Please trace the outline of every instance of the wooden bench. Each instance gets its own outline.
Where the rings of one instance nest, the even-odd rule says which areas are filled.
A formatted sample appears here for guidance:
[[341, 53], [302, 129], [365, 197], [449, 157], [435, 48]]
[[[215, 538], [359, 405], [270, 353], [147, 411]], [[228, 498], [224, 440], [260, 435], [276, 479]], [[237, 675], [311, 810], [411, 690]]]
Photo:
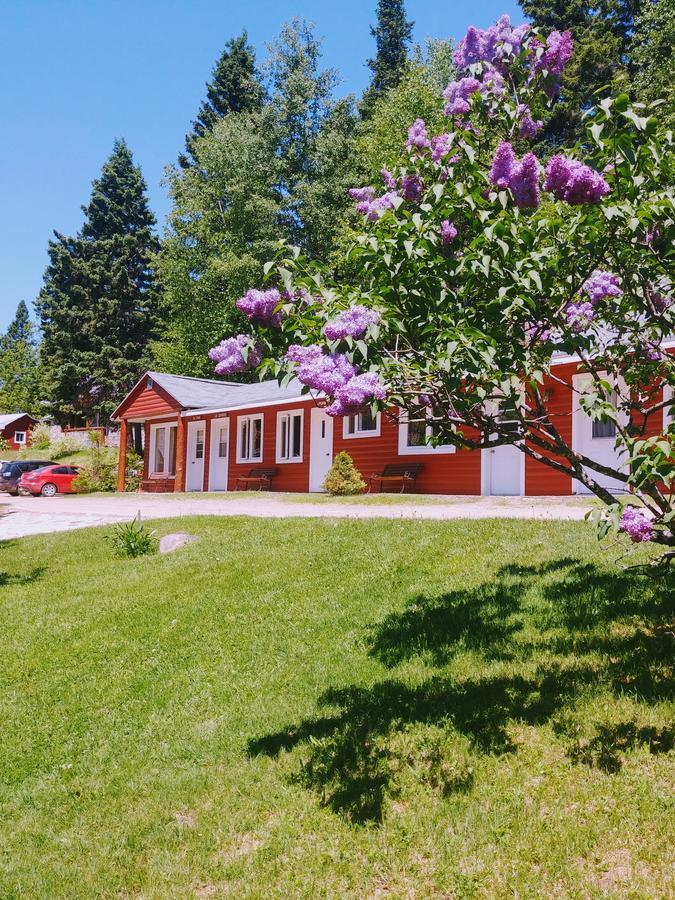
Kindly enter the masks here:
[[278, 468], [254, 468], [249, 471], [247, 476], [236, 476], [235, 490], [251, 490], [255, 489], [260, 490], [270, 490], [272, 480], [278, 473]]
[[414, 488], [416, 480], [424, 466], [420, 463], [408, 463], [404, 464], [390, 464], [385, 466], [381, 473], [372, 473], [368, 480], [368, 492], [370, 493], [375, 483], [379, 484], [379, 492], [383, 492], [386, 486], [394, 487], [400, 485], [400, 493], [404, 493], [407, 486]]

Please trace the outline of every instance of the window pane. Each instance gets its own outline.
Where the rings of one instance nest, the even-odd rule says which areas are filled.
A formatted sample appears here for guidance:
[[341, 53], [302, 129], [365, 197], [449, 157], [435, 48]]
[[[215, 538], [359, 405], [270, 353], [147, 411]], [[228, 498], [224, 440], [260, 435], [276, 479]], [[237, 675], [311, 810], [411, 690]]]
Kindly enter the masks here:
[[168, 429], [169, 450], [168, 455], [168, 461], [167, 474], [175, 475], [176, 451], [176, 442], [177, 428], [172, 427]]
[[293, 418], [293, 433], [292, 458], [299, 459], [301, 455], [301, 433], [302, 419], [301, 415], [295, 415]]
[[204, 454], [204, 429], [198, 429], [196, 434], [195, 453], [195, 459], [202, 459]]
[[426, 420], [413, 420], [408, 423], [407, 445], [411, 447], [425, 446], [426, 442]]
[[377, 423], [370, 410], [360, 413], [360, 431], [364, 432], [375, 431]]
[[356, 427], [356, 417], [353, 415], [349, 415], [347, 422], [347, 433], [351, 435], [355, 433]]
[[280, 453], [280, 459], [288, 459], [288, 416], [284, 415], [281, 419]]
[[239, 419], [240, 437], [240, 452], [239, 454], [242, 459], [248, 459], [248, 442], [249, 420], [245, 418]]
[[252, 420], [252, 447], [251, 458], [256, 459], [261, 458], [261, 453], [262, 449], [261, 445], [262, 421], [259, 417]]
[[155, 434], [155, 448], [154, 471], [158, 473], [164, 473], [165, 446], [165, 438], [166, 428], [157, 428]]
[[221, 459], [227, 457], [227, 427], [220, 427], [219, 432], [218, 455]]
[[616, 436], [616, 423], [609, 421], [604, 422], [600, 421], [593, 421], [592, 426], [592, 439], [612, 438]]

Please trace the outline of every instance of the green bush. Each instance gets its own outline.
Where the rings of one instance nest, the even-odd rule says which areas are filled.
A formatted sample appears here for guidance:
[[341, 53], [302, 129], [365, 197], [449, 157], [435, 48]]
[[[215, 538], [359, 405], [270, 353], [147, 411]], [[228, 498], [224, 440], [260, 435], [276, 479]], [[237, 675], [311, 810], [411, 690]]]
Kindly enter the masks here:
[[87, 451], [87, 458], [82, 471], [73, 482], [74, 490], [79, 493], [100, 492], [111, 492], [116, 490], [117, 482], [117, 462], [107, 449], [101, 445], [100, 435], [94, 433], [94, 440], [90, 440], [90, 446]]
[[83, 445], [76, 439], [65, 434], [64, 436], [53, 442], [50, 446], [50, 455], [53, 460], [58, 460], [81, 450]]
[[129, 523], [120, 523], [114, 526], [113, 532], [109, 539], [112, 545], [114, 555], [121, 558], [126, 557], [134, 558], [156, 553], [158, 549], [158, 541], [154, 530], [150, 530], [141, 522], [140, 516]]
[[355, 466], [351, 457], [348, 453], [342, 451], [336, 455], [331, 468], [323, 484], [326, 491], [335, 496], [351, 496], [363, 493], [366, 487], [366, 483]]
[[134, 492], [139, 490], [143, 474], [143, 457], [130, 449], [127, 453], [125, 480], [125, 486], [124, 490], [127, 492]]
[[10, 449], [10, 443], [8, 439], [0, 435], [0, 452], [4, 452]]
[[30, 442], [32, 448], [38, 450], [45, 450], [49, 448], [51, 440], [50, 435], [50, 427], [45, 423], [38, 423], [33, 429], [31, 433]]

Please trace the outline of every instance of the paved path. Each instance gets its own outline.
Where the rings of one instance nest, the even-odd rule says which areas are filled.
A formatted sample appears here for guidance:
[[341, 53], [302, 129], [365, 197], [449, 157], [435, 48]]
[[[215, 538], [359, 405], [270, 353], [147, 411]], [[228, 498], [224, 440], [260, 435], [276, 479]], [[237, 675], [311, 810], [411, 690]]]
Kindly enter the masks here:
[[389, 497], [386, 503], [378, 503], [374, 497], [358, 501], [338, 502], [325, 498], [308, 498], [305, 494], [294, 500], [285, 494], [236, 495], [183, 495], [119, 494], [83, 496], [61, 495], [53, 498], [15, 497], [0, 494], [3, 514], [0, 518], [0, 540], [35, 534], [64, 531], [131, 520], [140, 510], [143, 519], [158, 519], [197, 515], [273, 517], [301, 517], [410, 518], [444, 520], [463, 518], [475, 519], [500, 517], [513, 518], [580, 520], [592, 503], [581, 498], [422, 497], [418, 502], [412, 496], [399, 500]]

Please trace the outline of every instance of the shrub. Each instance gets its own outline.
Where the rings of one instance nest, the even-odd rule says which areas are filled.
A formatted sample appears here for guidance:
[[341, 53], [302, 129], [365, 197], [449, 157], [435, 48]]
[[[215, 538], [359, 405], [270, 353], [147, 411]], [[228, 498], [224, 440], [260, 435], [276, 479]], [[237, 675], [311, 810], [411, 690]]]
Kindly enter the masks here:
[[111, 492], [116, 490], [117, 476], [117, 463], [101, 445], [98, 433], [87, 452], [87, 460], [82, 471], [74, 481], [73, 486], [77, 493], [98, 492]]
[[331, 468], [322, 486], [333, 496], [350, 496], [363, 493], [366, 487], [366, 483], [355, 466], [351, 457], [348, 453], [342, 451], [336, 455]]
[[10, 449], [10, 444], [9, 440], [2, 436], [0, 436], [0, 452], [2, 452], [6, 451]]
[[38, 423], [33, 429], [31, 433], [31, 448], [39, 450], [45, 450], [49, 448], [51, 442], [50, 433], [50, 427], [45, 423]]
[[109, 538], [115, 556], [120, 558], [127, 557], [133, 558], [156, 553], [158, 549], [158, 541], [154, 530], [150, 530], [141, 522], [140, 516], [128, 523], [120, 523], [114, 526], [113, 533]]
[[134, 492], [138, 490], [142, 479], [143, 469], [143, 460], [140, 455], [130, 449], [127, 453], [125, 480], [125, 486], [124, 490], [127, 492]]
[[60, 438], [50, 445], [50, 455], [54, 460], [58, 460], [64, 457], [80, 451], [82, 447], [81, 443], [76, 439], [67, 435]]

